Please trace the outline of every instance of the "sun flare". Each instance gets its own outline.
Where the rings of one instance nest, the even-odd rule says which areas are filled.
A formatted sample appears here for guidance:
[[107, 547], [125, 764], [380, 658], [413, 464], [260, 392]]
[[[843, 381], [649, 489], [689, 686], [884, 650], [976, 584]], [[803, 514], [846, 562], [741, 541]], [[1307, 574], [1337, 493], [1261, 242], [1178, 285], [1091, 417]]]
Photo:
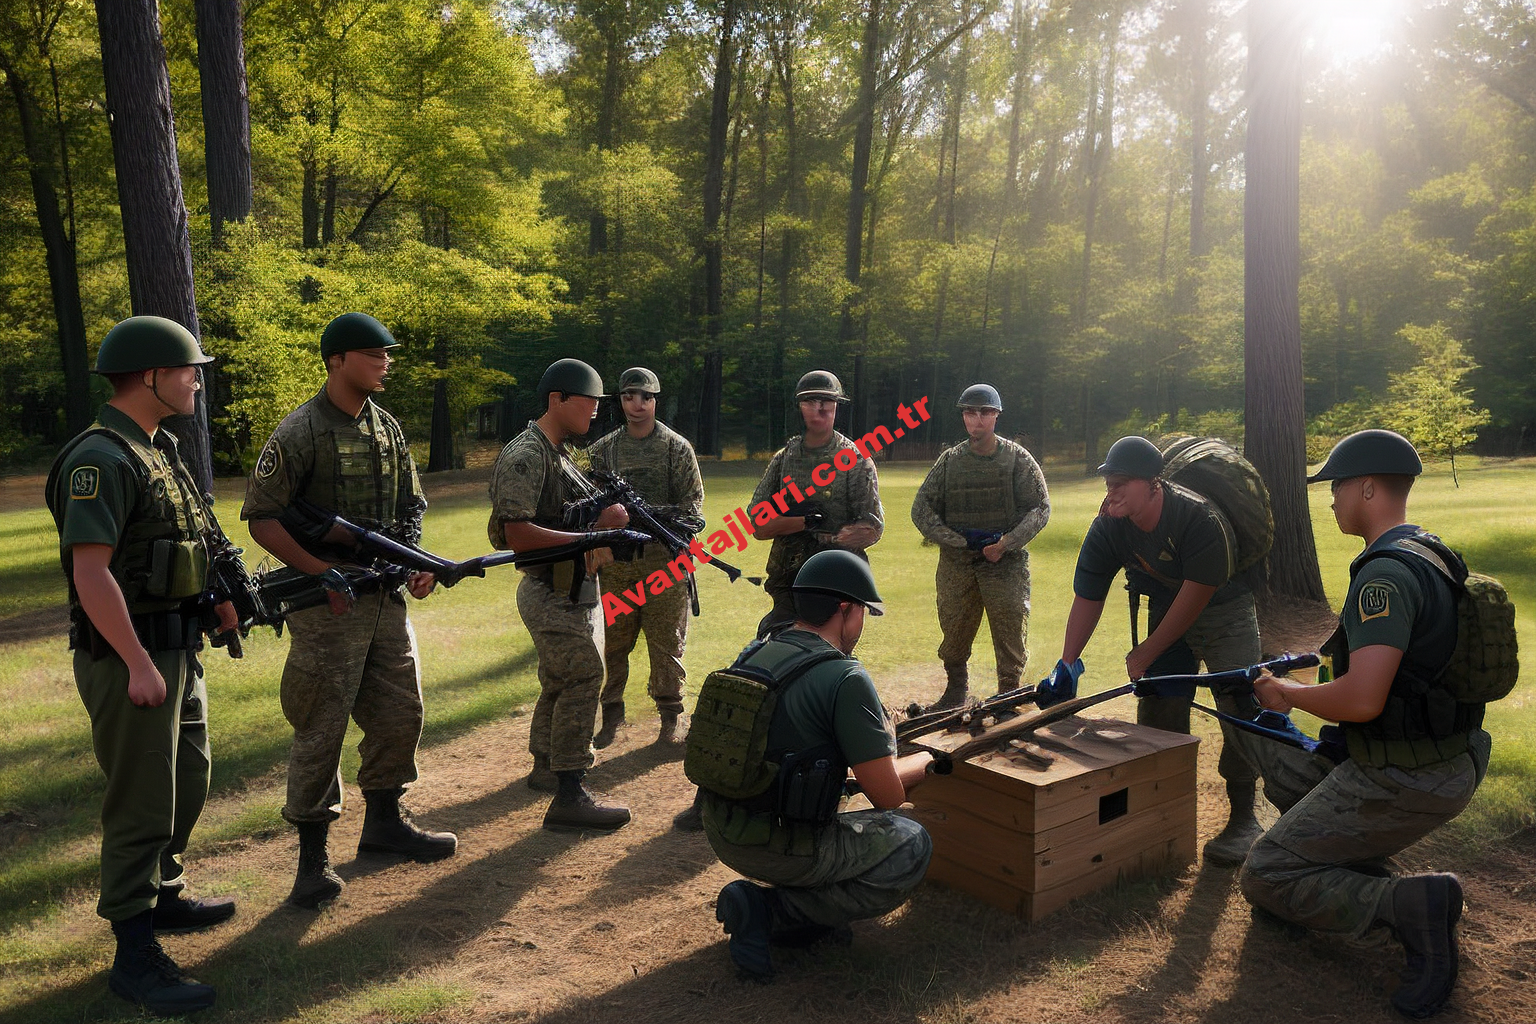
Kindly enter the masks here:
[[1328, 63], [1344, 65], [1374, 58], [1389, 46], [1406, 13], [1407, 0], [1306, 0], [1308, 15], [1307, 37], [1310, 47]]

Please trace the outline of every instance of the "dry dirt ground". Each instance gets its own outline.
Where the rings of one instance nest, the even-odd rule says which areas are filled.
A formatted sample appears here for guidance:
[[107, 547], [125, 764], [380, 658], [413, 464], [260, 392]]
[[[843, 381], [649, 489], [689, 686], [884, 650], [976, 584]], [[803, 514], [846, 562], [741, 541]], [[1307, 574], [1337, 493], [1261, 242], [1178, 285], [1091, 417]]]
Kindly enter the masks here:
[[[195, 974], [219, 986], [220, 1004], [201, 1020], [341, 1019], [458, 1021], [803, 1022], [845, 1021], [980, 1022], [1386, 1021], [1400, 957], [1395, 946], [1360, 949], [1328, 938], [1294, 935], [1278, 924], [1253, 918], [1229, 870], [1193, 865], [1176, 877], [1103, 891], [1031, 926], [957, 893], [927, 885], [896, 915], [855, 926], [853, 944], [779, 954], [780, 978], [769, 987], [737, 981], [712, 907], [718, 889], [735, 876], [715, 860], [703, 836], [669, 832], [670, 819], [691, 797], [679, 765], [649, 746], [655, 720], [629, 726], [591, 774], [591, 783], [632, 805], [636, 821], [616, 835], [584, 838], [540, 830], [545, 801], [524, 787], [528, 718], [501, 721], [422, 755], [422, 779], [408, 798], [422, 824], [458, 832], [460, 854], [434, 866], [352, 858], [362, 814], [355, 799], [333, 833], [333, 850], [350, 887], [336, 904], [318, 915], [282, 905], [297, 852], [291, 832], [193, 852], [190, 875], [205, 889], [241, 897], [237, 919], [204, 935], [171, 937], [166, 944]], [[1533, 894], [1536, 844], [1525, 837], [1475, 858], [1446, 844], [1419, 846], [1403, 857], [1409, 868], [1457, 869], [1467, 884], [1461, 983], [1444, 1021], [1536, 1021]], [[39, 929], [42, 946], [86, 942], [87, 952], [26, 983], [0, 1019], [94, 1019], [122, 1014], [124, 1006], [105, 990], [108, 940], [85, 895]], [[400, 984], [450, 992], [447, 1002], [416, 1012], [391, 1003], [356, 1003], [356, 993]], [[1201, 751], [1201, 839], [1220, 827], [1214, 742]], [[901, 704], [934, 687], [913, 677], [889, 686]]]

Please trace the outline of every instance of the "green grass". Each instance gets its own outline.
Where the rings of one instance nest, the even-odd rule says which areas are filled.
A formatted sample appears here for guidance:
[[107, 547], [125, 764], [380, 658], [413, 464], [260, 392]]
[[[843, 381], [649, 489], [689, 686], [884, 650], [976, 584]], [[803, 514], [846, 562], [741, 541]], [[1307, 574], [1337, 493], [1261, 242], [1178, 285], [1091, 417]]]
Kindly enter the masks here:
[[[0, 697], [7, 709], [7, 727], [0, 736], [0, 809], [22, 819], [0, 825], [0, 934], [48, 916], [68, 891], [93, 887], [102, 778], [91, 753], [86, 717], [78, 701], [62, 636], [0, 646]], [[411, 606], [420, 644], [427, 714], [426, 745], [444, 743], [533, 699], [537, 686], [531, 644], [514, 609], [515, 570], [502, 569]], [[1502, 578], [1519, 608], [1518, 629], [1536, 651], [1536, 516], [1527, 500], [1531, 464], [1489, 463], [1465, 468], [1460, 489], [1453, 488], [1448, 471], [1434, 466], [1414, 492], [1417, 521], [1465, 552], [1475, 568]], [[881, 487], [889, 521], [886, 537], [870, 554], [888, 614], [869, 620], [859, 652], [877, 681], [939, 678], [935, 652], [940, 639], [932, 596], [935, 549], [923, 548], [907, 514], [926, 467], [899, 463], [881, 468]], [[278, 704], [278, 681], [288, 641], [264, 629], [249, 642], [242, 662], [212, 652], [208, 667], [215, 795], [235, 794], [280, 777], [290, 735]], [[1058, 657], [1077, 547], [1101, 499], [1100, 482], [1052, 466], [1052, 522], [1031, 547], [1033, 587], [1029, 676], [1043, 675]], [[1470, 839], [1485, 840], [1530, 823], [1536, 802], [1536, 718], [1530, 711], [1536, 671], [1518, 689], [1488, 712], [1496, 750], [1488, 779], [1459, 827]], [[0, 596], [0, 621], [58, 606], [64, 593], [51, 521], [41, 509], [0, 514], [0, 563], [10, 584]], [[694, 623], [685, 660], [693, 689], [709, 670], [734, 658], [768, 605], [760, 589], [701, 568], [702, 618]], [[477, 490], [467, 496], [433, 501], [424, 539], [431, 549], [460, 558], [485, 551], [486, 505]], [[1124, 613], [1112, 605], [1086, 653], [1086, 692], [1118, 684], [1129, 635]], [[1328, 594], [1338, 603], [1359, 541], [1339, 535], [1328, 509], [1328, 492], [1312, 488], [1313, 516]], [[707, 516], [713, 524], [748, 499], [761, 464], [707, 464]], [[280, 827], [274, 797], [250, 797], [227, 819], [204, 822], [199, 841], [234, 839]], [[220, 510], [236, 543], [249, 543], [237, 516], [238, 482], [221, 485]], [[973, 681], [982, 687], [995, 666], [985, 630], [972, 661]], [[761, 573], [768, 546], [754, 543], [730, 559], [749, 573]], [[355, 735], [349, 740], [344, 767], [349, 776], [356, 768]], [[643, 644], [633, 666], [643, 680]]]

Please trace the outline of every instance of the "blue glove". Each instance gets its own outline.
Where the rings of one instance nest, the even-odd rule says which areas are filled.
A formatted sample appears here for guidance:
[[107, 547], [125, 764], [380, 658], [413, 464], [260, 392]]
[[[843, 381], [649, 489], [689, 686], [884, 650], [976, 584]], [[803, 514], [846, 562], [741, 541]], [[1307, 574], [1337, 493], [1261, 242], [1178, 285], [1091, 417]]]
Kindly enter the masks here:
[[1039, 683], [1036, 692], [1036, 703], [1039, 708], [1043, 709], [1076, 697], [1078, 681], [1085, 670], [1081, 657], [1070, 665], [1059, 659], [1051, 674]]

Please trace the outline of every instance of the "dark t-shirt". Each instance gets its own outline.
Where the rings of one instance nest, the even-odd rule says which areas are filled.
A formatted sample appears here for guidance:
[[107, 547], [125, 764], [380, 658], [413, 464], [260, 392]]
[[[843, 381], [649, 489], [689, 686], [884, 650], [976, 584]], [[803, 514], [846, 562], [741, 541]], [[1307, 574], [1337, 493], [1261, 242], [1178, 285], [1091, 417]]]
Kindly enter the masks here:
[[[769, 735], [769, 750], [799, 751], [830, 744], [836, 746], [849, 766], [895, 754], [895, 744], [882, 703], [869, 675], [855, 658], [824, 662], [810, 669], [782, 690]], [[748, 659], [747, 664], [767, 669], [805, 651], [834, 650], [823, 638], [804, 630], [790, 630], [780, 634]]]
[[1162, 514], [1154, 531], [1144, 533], [1129, 519], [1100, 515], [1093, 521], [1081, 547], [1074, 578], [1074, 594], [1090, 601], [1105, 601], [1117, 573], [1123, 568], [1138, 591], [1150, 596], [1154, 605], [1168, 606], [1185, 580], [1219, 588], [1211, 603], [1216, 603], [1236, 595], [1241, 585], [1231, 582], [1235, 571], [1236, 543], [1230, 527], [1211, 504], [1188, 490], [1165, 482]]
[[1407, 561], [1412, 555], [1377, 557], [1361, 563], [1368, 556], [1390, 546], [1395, 541], [1419, 533], [1417, 526], [1404, 525], [1385, 532], [1353, 562], [1351, 583], [1340, 616], [1351, 653], [1365, 646], [1384, 645], [1406, 652], [1419, 671], [1439, 671], [1455, 649], [1458, 628], [1454, 590], [1427, 561], [1422, 566]]

